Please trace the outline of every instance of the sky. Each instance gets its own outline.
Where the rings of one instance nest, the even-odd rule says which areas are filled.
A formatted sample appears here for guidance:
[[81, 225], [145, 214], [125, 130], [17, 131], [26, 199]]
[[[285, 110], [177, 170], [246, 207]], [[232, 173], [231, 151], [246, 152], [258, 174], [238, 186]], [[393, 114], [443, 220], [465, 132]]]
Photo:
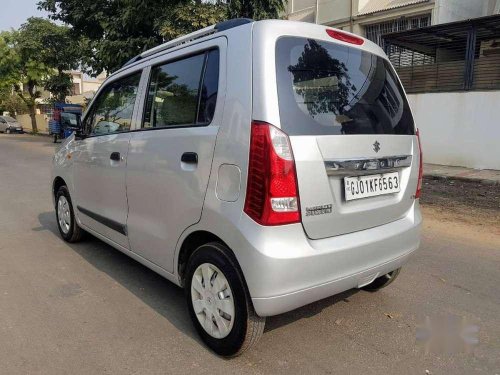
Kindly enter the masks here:
[[11, 27], [16, 29], [31, 16], [46, 17], [46, 12], [39, 11], [36, 4], [40, 0], [0, 0], [0, 31], [6, 30], [10, 30]]

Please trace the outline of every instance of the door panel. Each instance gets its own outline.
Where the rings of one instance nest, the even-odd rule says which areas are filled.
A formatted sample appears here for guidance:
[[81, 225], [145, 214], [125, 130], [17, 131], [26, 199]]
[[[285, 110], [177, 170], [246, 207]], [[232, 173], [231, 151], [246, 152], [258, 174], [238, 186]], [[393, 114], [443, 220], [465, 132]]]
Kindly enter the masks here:
[[174, 255], [177, 242], [184, 230], [200, 220], [210, 174], [216, 138], [222, 116], [222, 109], [224, 76], [220, 56], [224, 56], [225, 39], [219, 38], [207, 46], [196, 46], [199, 52], [187, 49], [185, 58], [173, 55], [172, 62], [163, 62], [151, 68], [151, 77], [144, 102], [143, 130], [132, 133], [128, 157], [126, 182], [129, 210], [127, 225], [131, 250], [168, 271], [173, 272]]
[[[216, 135], [218, 128], [217, 126], [194, 128], [163, 129], [133, 133], [130, 144], [127, 169], [127, 191], [129, 207], [129, 214], [127, 224], [131, 249], [142, 256], [167, 270], [172, 272], [172, 261], [177, 240], [186, 228], [199, 221], [209, 177]], [[181, 162], [182, 155], [187, 152], [195, 152], [198, 156], [198, 163]]]
[[[128, 208], [125, 185], [126, 161], [131, 133], [124, 133], [88, 138], [80, 141], [74, 152], [75, 173], [74, 178], [78, 216], [82, 223], [92, 229], [124, 247], [129, 248], [125, 228]], [[120, 161], [111, 160], [111, 155], [114, 151], [120, 153]]]
[[74, 174], [74, 189], [76, 193], [76, 212], [82, 224], [124, 247], [129, 249], [126, 226], [128, 210], [125, 181], [127, 156], [131, 135], [129, 131], [133, 126], [134, 119], [137, 112], [136, 104], [141, 76], [141, 70], [134, 73], [112, 81], [103, 87], [94, 101], [83, 122], [86, 130], [90, 136], [77, 142], [73, 156], [75, 165]]

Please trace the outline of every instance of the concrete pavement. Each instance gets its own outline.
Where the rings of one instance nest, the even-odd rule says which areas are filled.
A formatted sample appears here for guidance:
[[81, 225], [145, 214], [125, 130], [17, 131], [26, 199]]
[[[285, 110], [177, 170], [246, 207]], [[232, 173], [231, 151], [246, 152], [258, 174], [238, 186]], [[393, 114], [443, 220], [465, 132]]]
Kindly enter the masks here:
[[[404, 269], [397, 281], [385, 290], [372, 294], [362, 291], [350, 291], [277, 317], [269, 318], [264, 337], [255, 349], [233, 360], [219, 358], [206, 349], [197, 337], [189, 319], [182, 291], [151, 271], [100, 241], [92, 238], [80, 244], [66, 244], [58, 235], [50, 194], [50, 163], [54, 145], [45, 137], [0, 135], [0, 374], [230, 374], [234, 373], [249, 374], [427, 374], [500, 374], [500, 236], [484, 227], [444, 220], [432, 209], [425, 209], [425, 221], [421, 249]], [[443, 354], [425, 351], [415, 340], [417, 327], [428, 316], [432, 318], [451, 314], [480, 326], [479, 343], [472, 353]]]
[[424, 177], [439, 178], [475, 181], [487, 184], [497, 185], [500, 184], [500, 170], [483, 169], [483, 170], [460, 167], [439, 165], [435, 164], [424, 164]]

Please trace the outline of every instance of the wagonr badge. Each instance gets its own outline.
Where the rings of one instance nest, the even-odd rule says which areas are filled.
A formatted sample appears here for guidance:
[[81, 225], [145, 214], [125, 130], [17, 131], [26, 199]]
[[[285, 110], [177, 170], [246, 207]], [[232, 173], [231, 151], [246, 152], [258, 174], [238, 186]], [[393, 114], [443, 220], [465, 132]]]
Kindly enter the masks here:
[[[352, 288], [376, 291], [392, 283], [409, 257], [419, 246], [421, 216], [419, 207], [421, 164], [419, 141], [407, 98], [394, 69], [381, 48], [367, 39], [325, 26], [293, 21], [233, 19], [173, 40], [142, 53], [106, 79], [83, 116], [80, 129], [57, 150], [53, 164], [52, 188], [56, 218], [61, 236], [68, 242], [79, 242], [87, 231], [183, 288], [190, 318], [204, 343], [220, 355], [236, 356], [254, 345], [263, 334], [266, 317], [281, 314]], [[373, 157], [382, 148], [378, 141], [367, 147], [374, 137], [383, 137], [384, 152], [381, 158]], [[397, 116], [387, 109], [387, 91], [391, 93], [391, 106], [399, 108]]]
[[327, 214], [332, 212], [332, 204], [329, 204], [325, 205], [310, 207], [306, 207], [306, 216], [313, 216], [318, 215]]

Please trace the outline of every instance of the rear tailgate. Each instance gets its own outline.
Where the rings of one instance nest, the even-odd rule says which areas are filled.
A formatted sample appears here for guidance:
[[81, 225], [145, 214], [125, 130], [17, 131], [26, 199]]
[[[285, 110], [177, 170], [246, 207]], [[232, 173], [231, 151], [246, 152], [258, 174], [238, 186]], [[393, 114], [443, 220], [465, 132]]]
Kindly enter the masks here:
[[[416, 136], [367, 135], [354, 136], [292, 136], [291, 140], [297, 171], [303, 226], [308, 236], [313, 239], [323, 238], [361, 230], [385, 224], [404, 217], [413, 204], [418, 177], [418, 153], [414, 153], [418, 148]], [[395, 171], [399, 177], [399, 192], [350, 200], [346, 200], [344, 180], [348, 176], [378, 176]], [[378, 161], [379, 170], [367, 169], [355, 170], [356, 163], [341, 163], [347, 161], [360, 161], [359, 164], [369, 164], [368, 168], [375, 166], [374, 160]], [[400, 165], [392, 168], [379, 168], [386, 160], [403, 160]], [[380, 143], [380, 149], [377, 154], [372, 147], [375, 142]], [[373, 185], [367, 189], [376, 190]], [[406, 166], [406, 162], [410, 163], [410, 167]], [[340, 167], [344, 164], [345, 168]]]
[[309, 238], [318, 239], [357, 231], [385, 224], [404, 217], [413, 204], [418, 180], [418, 145], [412, 116], [406, 98], [395, 73], [388, 61], [359, 47], [298, 37], [282, 37], [277, 42], [276, 64], [281, 127], [290, 137], [296, 165], [303, 226]]

